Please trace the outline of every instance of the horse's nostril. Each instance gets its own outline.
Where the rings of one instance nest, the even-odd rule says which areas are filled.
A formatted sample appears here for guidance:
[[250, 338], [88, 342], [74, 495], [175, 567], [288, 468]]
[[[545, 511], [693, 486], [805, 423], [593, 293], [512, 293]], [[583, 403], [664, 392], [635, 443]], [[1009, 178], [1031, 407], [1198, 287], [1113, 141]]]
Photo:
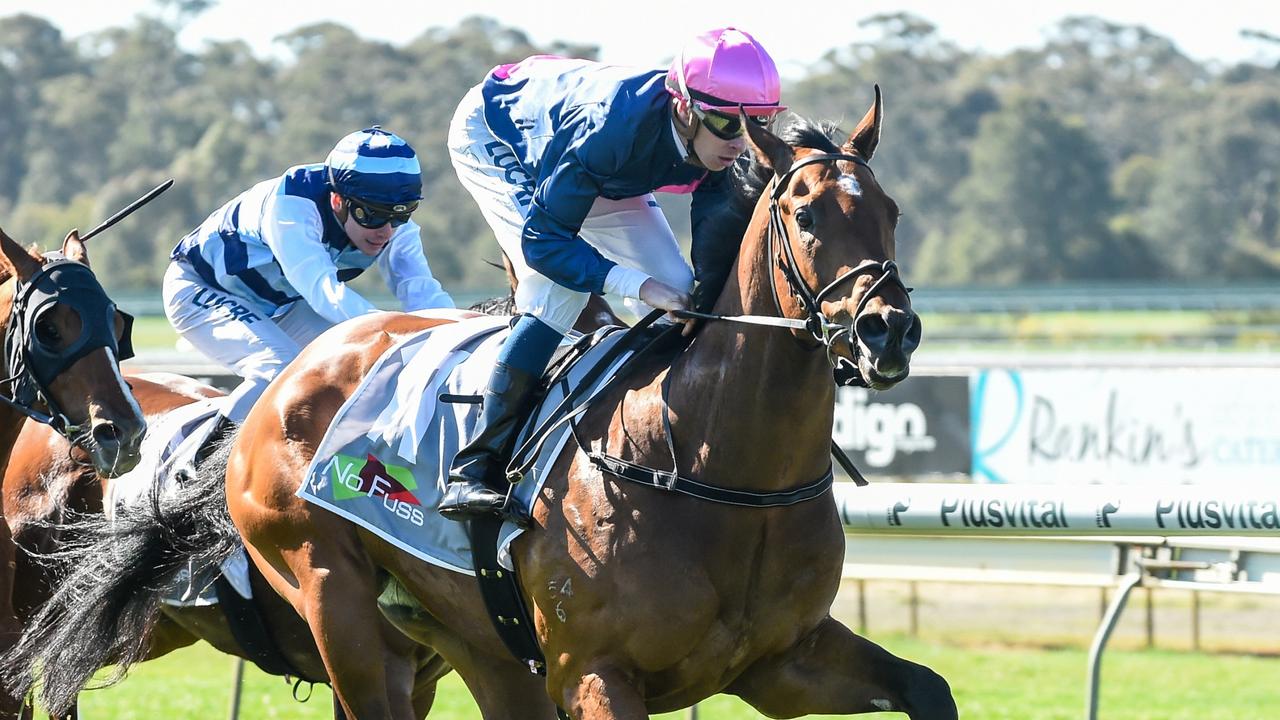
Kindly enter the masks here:
[[119, 427], [114, 422], [104, 421], [95, 424], [92, 429], [92, 435], [95, 442], [101, 446], [119, 445], [122, 435]]
[[855, 332], [858, 338], [868, 350], [875, 354], [882, 352], [888, 342], [890, 327], [882, 316], [878, 314], [865, 314], [856, 320], [854, 326]]
[[901, 345], [904, 352], [910, 354], [918, 347], [921, 341], [922, 333], [922, 323], [918, 315], [911, 313], [911, 323], [903, 337]]

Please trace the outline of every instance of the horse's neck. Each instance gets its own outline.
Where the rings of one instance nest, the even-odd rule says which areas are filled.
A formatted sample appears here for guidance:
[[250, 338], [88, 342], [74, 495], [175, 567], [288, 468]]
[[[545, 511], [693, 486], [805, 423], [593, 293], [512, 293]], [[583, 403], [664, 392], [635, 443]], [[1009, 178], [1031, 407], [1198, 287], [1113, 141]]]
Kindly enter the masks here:
[[[12, 451], [25, 420], [24, 416], [14, 410], [6, 404], [0, 403], [0, 477], [3, 477], [6, 468]], [[0, 357], [0, 376], [8, 378], [7, 363], [4, 358]], [[6, 384], [1, 392], [8, 398], [8, 388]], [[0, 323], [0, 337], [3, 337], [3, 323]]]
[[25, 420], [23, 416], [5, 406], [0, 406], [0, 477], [2, 477], [7, 467], [12, 451]]
[[[714, 483], [759, 490], [780, 489], [818, 478], [828, 468], [835, 389], [824, 353], [805, 346], [787, 329], [710, 321], [672, 369], [670, 398], [676, 447], [696, 457], [681, 459], [684, 467]], [[768, 277], [770, 267], [764, 243], [757, 239], [753, 244], [745, 243], [734, 271], [715, 308], [715, 314], [778, 316]]]
[[[19, 434], [26, 418], [7, 405], [0, 403], [0, 477], [2, 477]], [[10, 319], [12, 297], [15, 285], [11, 278], [0, 275], [0, 380], [8, 379], [9, 375], [8, 360], [4, 345], [4, 340]], [[11, 390], [8, 384], [2, 384], [0, 388], [0, 392], [9, 398]]]

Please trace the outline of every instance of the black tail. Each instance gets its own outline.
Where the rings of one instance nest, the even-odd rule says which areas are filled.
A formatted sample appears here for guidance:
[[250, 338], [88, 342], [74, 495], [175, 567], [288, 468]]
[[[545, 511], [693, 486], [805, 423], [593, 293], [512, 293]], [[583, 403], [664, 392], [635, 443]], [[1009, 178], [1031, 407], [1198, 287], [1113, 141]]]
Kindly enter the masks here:
[[130, 665], [144, 658], [163, 594], [185, 568], [204, 568], [221, 562], [237, 549], [241, 542], [227, 510], [224, 478], [234, 434], [229, 435], [198, 468], [195, 478], [163, 493], [154, 490], [150, 506], [117, 511], [115, 522], [108, 522], [103, 515], [79, 515], [65, 527], [67, 537], [76, 538], [41, 560], [50, 564], [55, 580], [53, 594], [26, 628], [20, 641], [0, 659], [0, 676], [17, 697], [24, 696], [38, 680], [39, 700], [52, 715], [64, 714], [97, 670], [112, 663], [118, 667], [102, 684], [110, 685], [122, 678]]

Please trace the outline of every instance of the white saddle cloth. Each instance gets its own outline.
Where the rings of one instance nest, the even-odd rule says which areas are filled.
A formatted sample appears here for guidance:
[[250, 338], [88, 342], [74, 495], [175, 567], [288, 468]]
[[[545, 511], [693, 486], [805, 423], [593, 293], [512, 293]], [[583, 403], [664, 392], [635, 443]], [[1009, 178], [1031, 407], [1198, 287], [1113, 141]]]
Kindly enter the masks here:
[[[447, 472], [464, 438], [469, 438], [480, 413], [480, 404], [442, 401], [441, 396], [479, 396], [487, 384], [498, 352], [507, 336], [508, 317], [482, 317], [439, 326], [407, 337], [384, 353], [336, 415], [320, 445], [297, 495], [361, 526], [423, 561], [466, 574], [474, 574], [466, 525], [442, 518], [436, 511], [447, 481]], [[563, 424], [547, 439], [532, 471], [514, 487], [514, 498], [528, 509], [544, 481], [543, 467], [556, 457], [569, 436], [568, 426]], [[570, 373], [568, 386], [574, 387], [605, 350], [624, 335], [618, 331], [602, 339]], [[523, 530], [508, 522], [499, 535], [499, 560], [510, 569], [509, 543]], [[563, 383], [556, 383], [537, 416], [542, 420], [564, 395]], [[625, 359], [625, 352], [583, 394], [584, 398], [597, 391]]]
[[[176, 408], [166, 413], [147, 417], [148, 429], [141, 448], [141, 459], [137, 467], [110, 482], [104, 501], [104, 511], [109, 519], [114, 519], [119, 508], [137, 508], [142, 512], [149, 512], [150, 496], [154, 485], [159, 484], [161, 493], [175, 484], [174, 470], [186, 466], [195, 452], [198, 440], [207, 434], [207, 427], [223, 404], [226, 398], [220, 397], [196, 402]], [[215, 573], [187, 568], [163, 600], [167, 604], [182, 606], [217, 604], [211, 583], [217, 578]], [[247, 556], [242, 548], [220, 565], [222, 573], [239, 594], [246, 598], [251, 598]]]

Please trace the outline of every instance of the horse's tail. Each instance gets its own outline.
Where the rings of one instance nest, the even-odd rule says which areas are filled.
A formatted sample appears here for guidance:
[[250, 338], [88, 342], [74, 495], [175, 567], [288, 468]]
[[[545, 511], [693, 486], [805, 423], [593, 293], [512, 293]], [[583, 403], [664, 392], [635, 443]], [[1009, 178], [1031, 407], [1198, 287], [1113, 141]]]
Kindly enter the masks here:
[[25, 629], [20, 641], [0, 658], [0, 676], [16, 696], [22, 697], [39, 681], [39, 700], [49, 712], [59, 716], [67, 711], [98, 669], [113, 664], [118, 667], [102, 684], [107, 686], [121, 679], [131, 664], [145, 658], [151, 630], [157, 620], [161, 598], [185, 570], [215, 566], [237, 550], [241, 542], [227, 510], [224, 479], [234, 433], [219, 442], [210, 456], [198, 465], [196, 477], [185, 479], [179, 487], [153, 491], [150, 504], [119, 510], [113, 522], [98, 514], [77, 515], [66, 528], [67, 544], [41, 560], [53, 566], [54, 592]]

